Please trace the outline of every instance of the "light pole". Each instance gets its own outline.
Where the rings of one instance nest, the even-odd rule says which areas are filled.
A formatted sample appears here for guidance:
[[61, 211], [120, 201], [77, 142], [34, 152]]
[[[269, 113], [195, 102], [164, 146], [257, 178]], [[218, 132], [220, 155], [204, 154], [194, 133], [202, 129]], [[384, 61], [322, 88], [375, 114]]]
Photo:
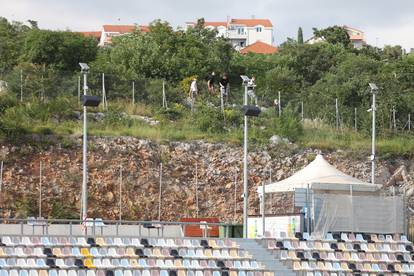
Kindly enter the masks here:
[[375, 158], [376, 160], [375, 152], [375, 148], [376, 128], [376, 122], [375, 124], [376, 116], [376, 95], [378, 91], [378, 87], [373, 83], [369, 83], [369, 85], [372, 95], [372, 105], [371, 109], [372, 113], [372, 153], [370, 158], [371, 160], [372, 169], [371, 182], [373, 184], [375, 184]]
[[83, 134], [83, 171], [82, 194], [82, 219], [84, 223], [87, 217], [87, 183], [88, 179], [87, 162], [87, 106], [98, 106], [100, 102], [99, 97], [95, 96], [87, 96], [88, 87], [87, 84], [87, 75], [89, 71], [89, 66], [85, 63], [79, 63], [81, 68], [81, 72], [83, 75]]
[[248, 90], [254, 88], [253, 84], [247, 76], [241, 75], [243, 82], [243, 86], [245, 87], [243, 111], [244, 115], [244, 147], [243, 170], [243, 237], [246, 238], [248, 237], [248, 116], [253, 116], [257, 117], [260, 113], [260, 108], [254, 105], [248, 105]]

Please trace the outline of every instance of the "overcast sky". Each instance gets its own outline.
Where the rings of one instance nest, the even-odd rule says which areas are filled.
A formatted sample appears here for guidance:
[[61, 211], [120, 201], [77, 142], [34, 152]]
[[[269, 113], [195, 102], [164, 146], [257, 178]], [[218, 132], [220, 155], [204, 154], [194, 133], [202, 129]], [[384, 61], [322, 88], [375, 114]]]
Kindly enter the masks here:
[[78, 31], [86, 31], [99, 30], [102, 24], [147, 24], [156, 18], [168, 21], [174, 26], [184, 26], [185, 21], [190, 21], [203, 17], [207, 20], [218, 20], [225, 21], [227, 17], [234, 18], [269, 18], [273, 22], [276, 41], [277, 45], [286, 40], [286, 37], [296, 37], [298, 27], [303, 26], [305, 40], [311, 36], [313, 27], [321, 28], [333, 25], [348, 25], [365, 31], [367, 42], [381, 47], [385, 44], [394, 45], [401, 45], [408, 50], [414, 47], [414, 0], [269, 0], [153, 0], [24, 0], [0, 0], [0, 16], [19, 21], [25, 21], [29, 19], [38, 21], [41, 28], [58, 29], [68, 29]]

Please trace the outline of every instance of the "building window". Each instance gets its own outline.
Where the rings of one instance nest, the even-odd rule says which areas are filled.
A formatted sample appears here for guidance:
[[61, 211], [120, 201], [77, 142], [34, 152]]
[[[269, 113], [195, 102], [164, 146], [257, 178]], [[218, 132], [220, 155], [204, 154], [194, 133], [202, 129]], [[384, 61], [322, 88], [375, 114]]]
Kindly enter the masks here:
[[241, 35], [245, 34], [244, 33], [244, 28], [238, 28], [237, 31], [238, 29], [238, 34]]
[[256, 27], [256, 32], [262, 32], [262, 27]]

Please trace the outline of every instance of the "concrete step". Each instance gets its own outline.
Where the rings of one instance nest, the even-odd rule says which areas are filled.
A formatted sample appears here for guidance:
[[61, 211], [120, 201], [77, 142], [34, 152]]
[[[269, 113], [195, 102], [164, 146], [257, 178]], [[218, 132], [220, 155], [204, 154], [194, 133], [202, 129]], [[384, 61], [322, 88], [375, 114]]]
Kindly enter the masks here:
[[293, 276], [298, 275], [294, 271], [290, 269], [286, 266], [274, 255], [269, 251], [268, 251], [266, 247], [260, 244], [257, 240], [251, 239], [232, 239], [239, 245], [241, 249], [245, 250], [254, 257], [257, 261], [261, 263], [265, 266], [267, 270], [275, 272], [275, 276], [283, 275], [284, 276]]

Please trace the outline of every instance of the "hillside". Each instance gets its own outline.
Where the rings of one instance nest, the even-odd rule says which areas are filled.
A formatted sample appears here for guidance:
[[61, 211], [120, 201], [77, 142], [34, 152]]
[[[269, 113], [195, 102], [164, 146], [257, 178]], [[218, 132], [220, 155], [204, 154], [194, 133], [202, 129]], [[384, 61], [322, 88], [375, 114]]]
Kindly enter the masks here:
[[[234, 179], [237, 174], [237, 208], [236, 221], [241, 222], [242, 210], [241, 190], [242, 186], [242, 147], [221, 143], [211, 143], [202, 141], [157, 143], [149, 140], [127, 137], [116, 138], [92, 138], [90, 144], [89, 167], [89, 216], [110, 219], [118, 219], [119, 185], [119, 169], [121, 164], [123, 169], [123, 219], [142, 220], [158, 219], [159, 163], [163, 163], [162, 185], [163, 189], [162, 220], [176, 220], [183, 217], [196, 216], [195, 194], [195, 171], [197, 166], [198, 174], [200, 217], [218, 217], [223, 221], [234, 221]], [[28, 145], [18, 147], [6, 144], [1, 145], [1, 157], [5, 160], [1, 201], [3, 217], [23, 217], [37, 215], [38, 205], [39, 161], [43, 162], [43, 215], [50, 217], [79, 218], [80, 191], [82, 180], [81, 173], [81, 137], [72, 137], [73, 141], [72, 146], [52, 145], [41, 151]], [[293, 144], [280, 143], [260, 148], [252, 148], [249, 156], [250, 214], [257, 214], [259, 205], [256, 190], [257, 186], [268, 180], [269, 174], [267, 168], [271, 168], [274, 180], [280, 180], [287, 177], [310, 162], [321, 151], [317, 149], [301, 149]], [[366, 155], [356, 155], [340, 150], [323, 152], [328, 160], [344, 172], [366, 181], [370, 180], [370, 163]], [[388, 183], [395, 171], [403, 172], [394, 177], [390, 183], [397, 186], [412, 184], [410, 178], [406, 184], [402, 176], [412, 175], [414, 166], [412, 159], [394, 159], [379, 160], [377, 180], [381, 183]], [[291, 195], [285, 193], [273, 207], [279, 211], [292, 211]]]

